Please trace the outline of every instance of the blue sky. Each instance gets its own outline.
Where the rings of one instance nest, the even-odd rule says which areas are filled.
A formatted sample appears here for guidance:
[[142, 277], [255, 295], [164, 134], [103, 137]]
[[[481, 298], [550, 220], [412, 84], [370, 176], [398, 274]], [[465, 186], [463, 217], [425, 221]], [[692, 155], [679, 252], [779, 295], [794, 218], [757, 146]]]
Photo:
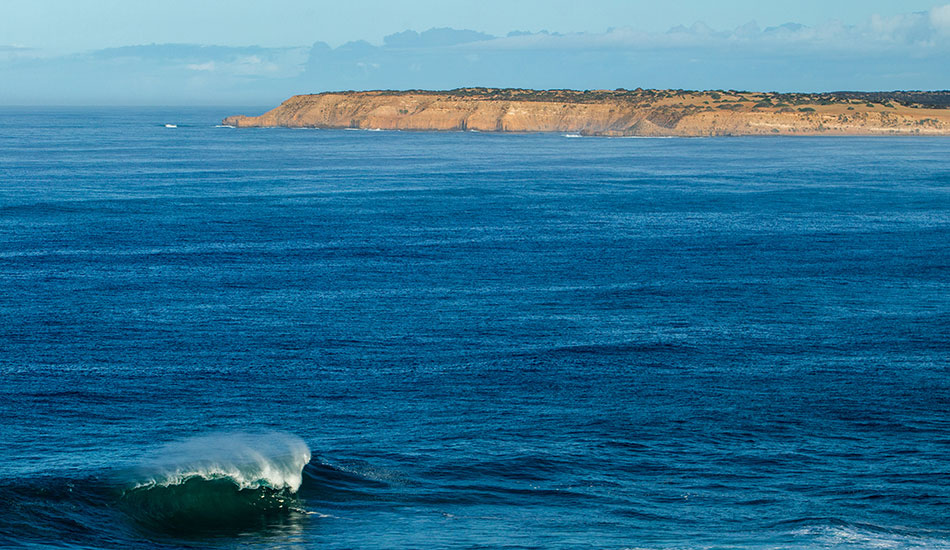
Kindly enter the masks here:
[[3, 0], [0, 4], [0, 104], [273, 104], [292, 94], [339, 89], [392, 88], [445, 88], [474, 85], [530, 87], [610, 88], [665, 87], [696, 89], [731, 88], [790, 91], [850, 89], [950, 89], [950, 3], [912, 0], [798, 0], [794, 2], [667, 0], [571, 0], [393, 1], [361, 0], [327, 2], [295, 0], [249, 1]]
[[775, 26], [790, 22], [814, 26], [836, 18], [846, 23], [858, 23], [874, 14], [888, 16], [930, 9], [939, 3], [929, 0], [800, 0], [770, 3], [760, 0], [599, 0], [483, 0], [477, 1], [419, 0], [408, 2], [377, 0], [316, 1], [296, 0], [215, 0], [4, 0], [0, 6], [0, 42], [65, 52], [148, 43], [194, 43], [198, 44], [282, 46], [307, 45], [319, 40], [334, 46], [353, 40], [366, 40], [377, 44], [386, 35], [409, 29], [420, 31], [435, 27], [470, 29], [497, 35], [512, 31], [603, 32], [612, 27], [628, 26], [646, 31], [664, 31], [677, 25], [689, 25], [700, 21], [713, 28], [733, 28], [754, 21], [763, 26]]

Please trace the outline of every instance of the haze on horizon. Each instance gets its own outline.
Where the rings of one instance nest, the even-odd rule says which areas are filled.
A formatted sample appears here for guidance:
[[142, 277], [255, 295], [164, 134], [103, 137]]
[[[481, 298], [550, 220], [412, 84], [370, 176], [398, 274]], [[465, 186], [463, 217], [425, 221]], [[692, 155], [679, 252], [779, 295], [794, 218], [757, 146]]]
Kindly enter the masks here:
[[810, 0], [779, 4], [741, 0], [713, 4], [696, 0], [643, 1], [603, 0], [582, 4], [560, 0], [508, 2], [489, 0], [479, 3], [426, 0], [399, 3], [368, 0], [346, 3], [312, 2], [300, 0], [209, 2], [92, 0], [81, 3], [58, 0], [7, 0], [0, 9], [0, 105], [274, 105], [292, 94], [348, 89], [446, 89], [467, 86], [597, 89], [630, 88], [737, 89], [780, 91], [950, 89], [950, 3], [929, 1], [842, 0], [833, 3]]

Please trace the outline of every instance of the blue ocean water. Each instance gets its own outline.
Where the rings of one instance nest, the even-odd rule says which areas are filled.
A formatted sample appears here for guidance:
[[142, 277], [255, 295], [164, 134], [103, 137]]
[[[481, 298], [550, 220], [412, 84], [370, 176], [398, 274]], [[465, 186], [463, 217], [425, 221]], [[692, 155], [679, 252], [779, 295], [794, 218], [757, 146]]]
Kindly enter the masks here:
[[0, 546], [31, 548], [950, 548], [950, 140], [932, 138], [567, 139], [563, 136], [220, 128], [216, 121], [241, 109], [3, 109], [0, 123]]

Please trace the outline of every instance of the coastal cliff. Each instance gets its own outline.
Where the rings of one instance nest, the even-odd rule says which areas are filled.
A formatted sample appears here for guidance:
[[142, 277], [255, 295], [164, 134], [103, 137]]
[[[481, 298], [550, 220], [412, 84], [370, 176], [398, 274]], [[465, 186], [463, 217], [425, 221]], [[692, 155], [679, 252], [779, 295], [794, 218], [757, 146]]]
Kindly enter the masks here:
[[228, 116], [222, 124], [238, 127], [290, 127], [404, 130], [505, 132], [558, 132], [610, 136], [830, 135], [950, 135], [950, 92], [923, 92], [791, 94], [726, 91], [640, 90], [591, 91], [467, 88], [448, 91], [386, 91], [340, 92], [293, 96], [274, 109], [259, 116]]

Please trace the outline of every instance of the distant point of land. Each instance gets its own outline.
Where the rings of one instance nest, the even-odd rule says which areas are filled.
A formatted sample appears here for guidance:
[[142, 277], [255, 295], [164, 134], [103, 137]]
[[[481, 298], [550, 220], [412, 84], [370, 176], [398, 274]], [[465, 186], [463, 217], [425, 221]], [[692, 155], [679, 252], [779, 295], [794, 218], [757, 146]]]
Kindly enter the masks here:
[[346, 91], [294, 96], [261, 116], [233, 116], [225, 118], [223, 124], [239, 127], [292, 127], [446, 131], [519, 132], [562, 132], [606, 136], [837, 135], [950, 135], [950, 91], [787, 93], [728, 90], [691, 91], [687, 90], [541, 90], [486, 88], [462, 88], [445, 91], [411, 90]]

